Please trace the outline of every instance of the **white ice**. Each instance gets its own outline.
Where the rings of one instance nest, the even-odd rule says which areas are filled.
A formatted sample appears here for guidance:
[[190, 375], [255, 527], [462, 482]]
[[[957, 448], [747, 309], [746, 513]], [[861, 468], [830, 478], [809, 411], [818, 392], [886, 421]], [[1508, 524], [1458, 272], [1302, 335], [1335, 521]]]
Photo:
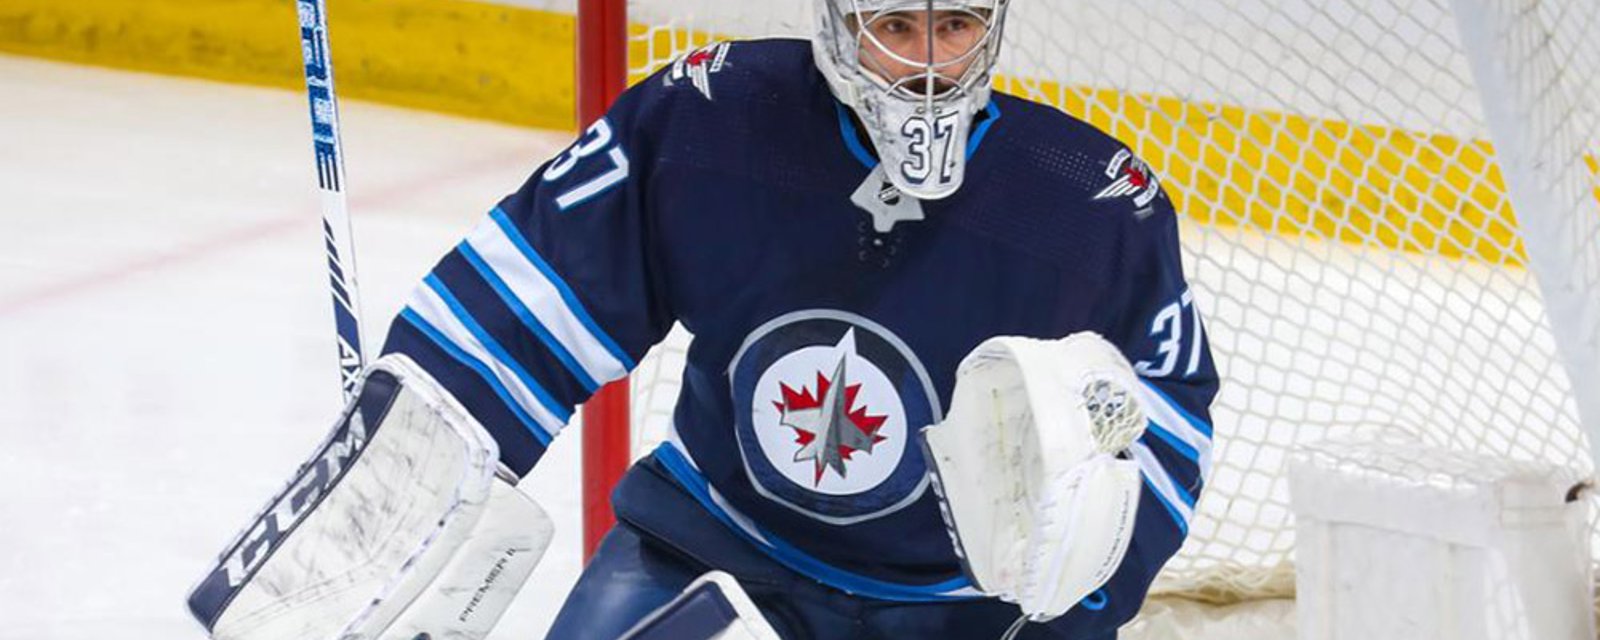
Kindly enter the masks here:
[[[0, 621], [0, 640], [178, 639], [204, 637], [184, 608], [184, 597], [216, 555], [316, 446], [338, 411], [340, 398], [305, 97], [293, 92], [103, 70], [0, 56]], [[343, 106], [350, 192], [369, 348], [375, 348], [409, 287], [495, 202], [568, 141], [569, 133], [540, 132], [346, 101]], [[577, 437], [561, 439], [524, 486], [561, 520], [555, 545], [495, 638], [541, 638], [579, 567]]]

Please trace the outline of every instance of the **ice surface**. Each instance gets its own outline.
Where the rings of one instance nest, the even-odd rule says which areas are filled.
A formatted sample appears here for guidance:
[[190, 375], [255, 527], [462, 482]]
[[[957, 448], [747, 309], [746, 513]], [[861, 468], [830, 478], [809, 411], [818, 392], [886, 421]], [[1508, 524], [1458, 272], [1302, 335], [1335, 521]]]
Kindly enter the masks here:
[[[184, 607], [184, 597], [215, 556], [320, 441], [339, 409], [338, 378], [305, 98], [299, 93], [86, 68], [0, 56], [0, 415], [0, 627], [0, 639], [202, 638]], [[408, 289], [479, 217], [570, 137], [346, 101], [343, 114], [352, 210], [369, 347], [375, 347]], [[562, 438], [525, 485], [560, 521], [553, 549], [495, 638], [540, 638], [579, 568], [577, 437]]]

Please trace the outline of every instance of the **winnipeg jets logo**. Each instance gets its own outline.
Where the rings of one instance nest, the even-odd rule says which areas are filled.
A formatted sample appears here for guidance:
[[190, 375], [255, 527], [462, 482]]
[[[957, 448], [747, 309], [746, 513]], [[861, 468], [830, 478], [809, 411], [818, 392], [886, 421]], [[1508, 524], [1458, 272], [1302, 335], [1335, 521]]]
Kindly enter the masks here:
[[717, 43], [694, 51], [676, 61], [671, 70], [664, 78], [665, 86], [673, 86], [686, 79], [709, 100], [713, 99], [711, 83], [711, 75], [721, 71], [725, 64], [731, 43]]
[[848, 476], [847, 463], [856, 452], [871, 454], [875, 445], [886, 439], [878, 433], [886, 421], [886, 415], [869, 415], [865, 407], [853, 407], [861, 389], [861, 384], [849, 385], [846, 375], [848, 358], [841, 356], [830, 378], [818, 372], [816, 376], [816, 393], [807, 387], [798, 392], [780, 381], [783, 400], [774, 404], [780, 412], [780, 424], [794, 431], [799, 448], [794, 457], [795, 462], [814, 461], [814, 485], [820, 485], [824, 471], [831, 468], [841, 479]]
[[908, 434], [940, 419], [941, 409], [925, 370], [905, 345], [888, 330], [864, 318], [842, 311], [806, 310], [779, 317], [752, 332], [734, 358], [728, 373], [736, 411], [735, 434], [747, 474], [758, 494], [809, 517], [834, 524], [848, 524], [880, 517], [913, 503], [927, 487], [926, 466]]
[[1095, 201], [1114, 199], [1131, 196], [1135, 205], [1142, 208], [1148, 206], [1160, 193], [1159, 181], [1147, 165], [1125, 148], [1117, 152], [1108, 164], [1104, 174], [1114, 181], [1094, 196]]

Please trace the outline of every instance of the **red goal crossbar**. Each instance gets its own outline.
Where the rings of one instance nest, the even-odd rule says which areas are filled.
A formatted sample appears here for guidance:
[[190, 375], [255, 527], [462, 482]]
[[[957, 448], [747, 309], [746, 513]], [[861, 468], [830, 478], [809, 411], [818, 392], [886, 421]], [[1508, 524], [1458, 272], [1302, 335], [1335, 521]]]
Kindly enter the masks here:
[[[629, 409], [630, 398], [628, 380], [624, 378], [603, 388], [583, 406], [582, 469], [583, 551], [585, 562], [592, 556], [603, 536], [615, 523], [608, 496], [631, 460], [631, 439]], [[626, 0], [579, 0], [577, 22], [577, 113], [580, 129], [601, 118], [625, 87], [627, 68]]]

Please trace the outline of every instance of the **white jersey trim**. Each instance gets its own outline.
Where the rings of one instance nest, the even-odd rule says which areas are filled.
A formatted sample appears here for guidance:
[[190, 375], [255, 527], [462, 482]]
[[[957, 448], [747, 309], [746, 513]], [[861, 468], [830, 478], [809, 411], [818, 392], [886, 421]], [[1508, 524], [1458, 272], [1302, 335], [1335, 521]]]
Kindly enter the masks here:
[[504, 212], [497, 209], [491, 215], [491, 219], [479, 225], [465, 241], [515, 296], [568, 352], [585, 373], [594, 380], [604, 383], [625, 377], [631, 367], [614, 343], [605, 336], [582, 309], [574, 307], [576, 301], [563, 293], [568, 287], [532, 251], [521, 238], [512, 239], [508, 234], [515, 232]]

